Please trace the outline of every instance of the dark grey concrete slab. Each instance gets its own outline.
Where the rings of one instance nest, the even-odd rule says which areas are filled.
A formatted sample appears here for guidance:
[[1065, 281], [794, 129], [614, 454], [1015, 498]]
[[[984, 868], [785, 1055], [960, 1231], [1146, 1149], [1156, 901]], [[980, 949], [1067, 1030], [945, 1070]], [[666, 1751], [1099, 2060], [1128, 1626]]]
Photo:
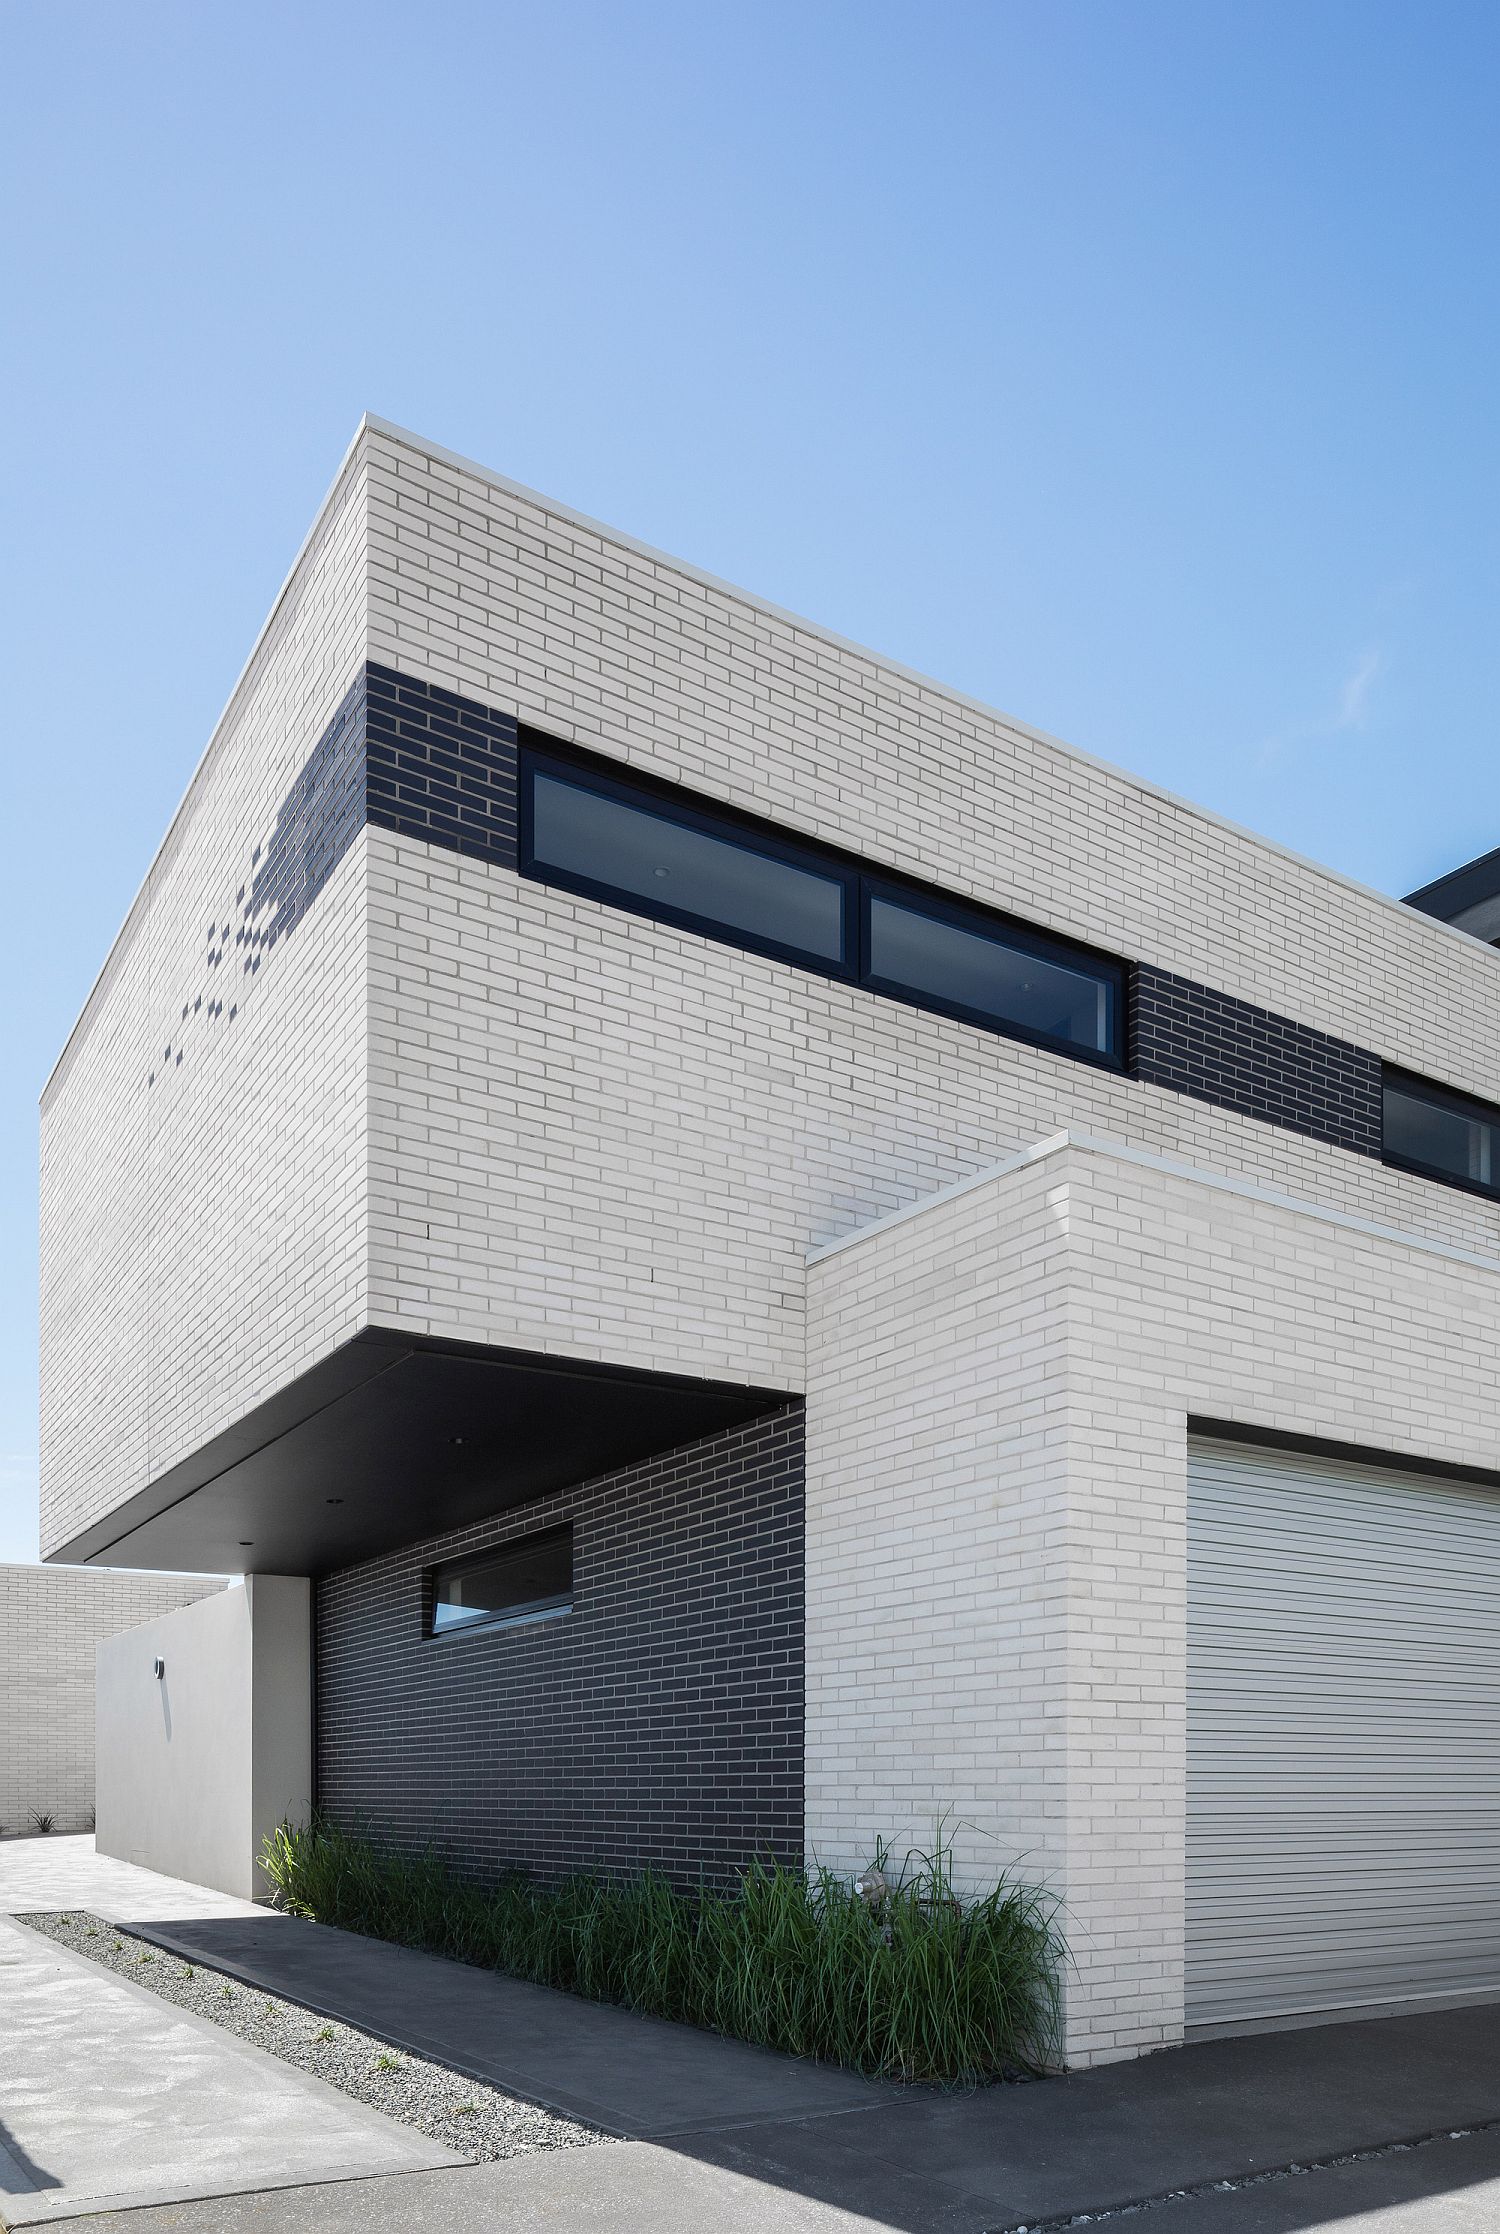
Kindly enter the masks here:
[[[1230, 2180], [1500, 2118], [1500, 2009], [1491, 2007], [1206, 2043], [1031, 2086], [989, 2088], [965, 2097], [896, 2089], [879, 2109], [823, 2126], [782, 2121], [748, 2132], [679, 2138], [678, 2147], [849, 2207], [884, 2211], [891, 2226], [921, 2229], [927, 2190], [952, 2189], [982, 2201], [975, 2227], [1009, 2227], [1099, 2211], [1219, 2180]], [[912, 2205], [903, 2212], [893, 2182], [897, 2175], [910, 2184]]]
[[462, 2072], [628, 2137], [651, 2137], [719, 2129], [737, 2122], [848, 2113], [881, 2101], [890, 2093], [851, 2075], [560, 1993], [294, 1918], [257, 1914], [239, 1918], [148, 1919], [132, 1927], [162, 1946], [439, 2060]]
[[1246, 2188], [1170, 2201], [1134, 2217], [1100, 2221], [1100, 2234], [1194, 2234], [1402, 2234], [1495, 2234], [1500, 2227], [1500, 2132], [1487, 2132], [1347, 2164], [1325, 2167]]
[[[808, 2225], [871, 2225], [912, 2234], [973, 2234], [1108, 2210], [1162, 2195], [1500, 2119], [1500, 2009], [1494, 2006], [1206, 2043], [1047, 2082], [954, 2095], [872, 2083], [290, 1919], [197, 1919], [148, 1927], [164, 1943], [525, 2095], [637, 2138], [670, 2145], [676, 2183], [724, 2175], [768, 2210], [797, 2204], [833, 2215]], [[605, 2163], [565, 2178], [609, 2181]]]

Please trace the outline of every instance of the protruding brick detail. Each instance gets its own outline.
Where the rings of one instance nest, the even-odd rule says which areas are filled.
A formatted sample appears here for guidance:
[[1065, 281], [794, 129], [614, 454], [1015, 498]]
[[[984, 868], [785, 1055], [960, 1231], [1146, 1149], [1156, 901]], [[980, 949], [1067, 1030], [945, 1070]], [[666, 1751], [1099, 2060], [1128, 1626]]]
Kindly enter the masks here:
[[[803, 1830], [804, 1488], [801, 1405], [327, 1578], [317, 1586], [318, 1796], [325, 1810], [409, 1847], [438, 1844], [474, 1872], [662, 1869], [685, 1882], [730, 1871], [759, 1854], [800, 1862]], [[431, 1640], [423, 1635], [425, 1576], [435, 1563], [513, 1541], [569, 1520], [573, 1526], [576, 1602], [566, 1617]]]
[[1132, 1066], [1140, 1079], [1373, 1158], [1381, 1154], [1381, 1065], [1378, 1057], [1362, 1048], [1172, 973], [1142, 965], [1132, 974]]

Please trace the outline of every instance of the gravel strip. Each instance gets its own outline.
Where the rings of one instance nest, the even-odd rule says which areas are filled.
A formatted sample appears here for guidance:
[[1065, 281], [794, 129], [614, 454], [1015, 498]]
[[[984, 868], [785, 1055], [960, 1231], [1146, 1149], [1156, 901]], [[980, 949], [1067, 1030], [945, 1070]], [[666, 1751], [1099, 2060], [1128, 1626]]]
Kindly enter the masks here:
[[18, 1915], [15, 1920], [145, 1987], [182, 2009], [213, 2021], [246, 2042], [320, 2078], [346, 2094], [472, 2158], [490, 2160], [532, 2152], [589, 2145], [612, 2138], [594, 2128], [523, 2101], [344, 2024], [334, 2022], [203, 1965], [184, 1960], [90, 1914], [75, 1912]]

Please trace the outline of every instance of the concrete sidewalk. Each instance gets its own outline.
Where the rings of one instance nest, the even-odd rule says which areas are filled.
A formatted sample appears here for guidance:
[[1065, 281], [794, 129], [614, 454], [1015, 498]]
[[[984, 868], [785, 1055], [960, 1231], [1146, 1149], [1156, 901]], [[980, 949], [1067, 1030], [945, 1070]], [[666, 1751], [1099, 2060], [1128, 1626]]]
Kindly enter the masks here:
[[0, 1923], [0, 2215], [8, 2227], [29, 2227], [113, 2207], [133, 2207], [313, 2181], [346, 2180], [462, 2163], [459, 2155], [279, 2062], [5, 1917]]
[[117, 1922], [128, 1917], [256, 1917], [273, 1913], [249, 1902], [98, 1854], [92, 1834], [55, 1835], [0, 1840], [0, 1915], [81, 1909]]

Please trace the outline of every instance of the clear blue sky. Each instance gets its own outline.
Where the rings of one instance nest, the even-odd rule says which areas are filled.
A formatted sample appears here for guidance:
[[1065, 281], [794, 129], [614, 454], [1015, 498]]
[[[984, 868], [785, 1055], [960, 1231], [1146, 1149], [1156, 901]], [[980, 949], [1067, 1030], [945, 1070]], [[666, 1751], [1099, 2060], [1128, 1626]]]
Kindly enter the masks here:
[[4, 1022], [0, 1148], [0, 1557], [35, 1556], [35, 1100], [361, 410], [389, 416], [1392, 892], [1500, 842], [1497, 470], [1500, 13], [1491, 0], [989, 0], [989, 4], [527, 4], [9, 0], [0, 27], [6, 375]]

